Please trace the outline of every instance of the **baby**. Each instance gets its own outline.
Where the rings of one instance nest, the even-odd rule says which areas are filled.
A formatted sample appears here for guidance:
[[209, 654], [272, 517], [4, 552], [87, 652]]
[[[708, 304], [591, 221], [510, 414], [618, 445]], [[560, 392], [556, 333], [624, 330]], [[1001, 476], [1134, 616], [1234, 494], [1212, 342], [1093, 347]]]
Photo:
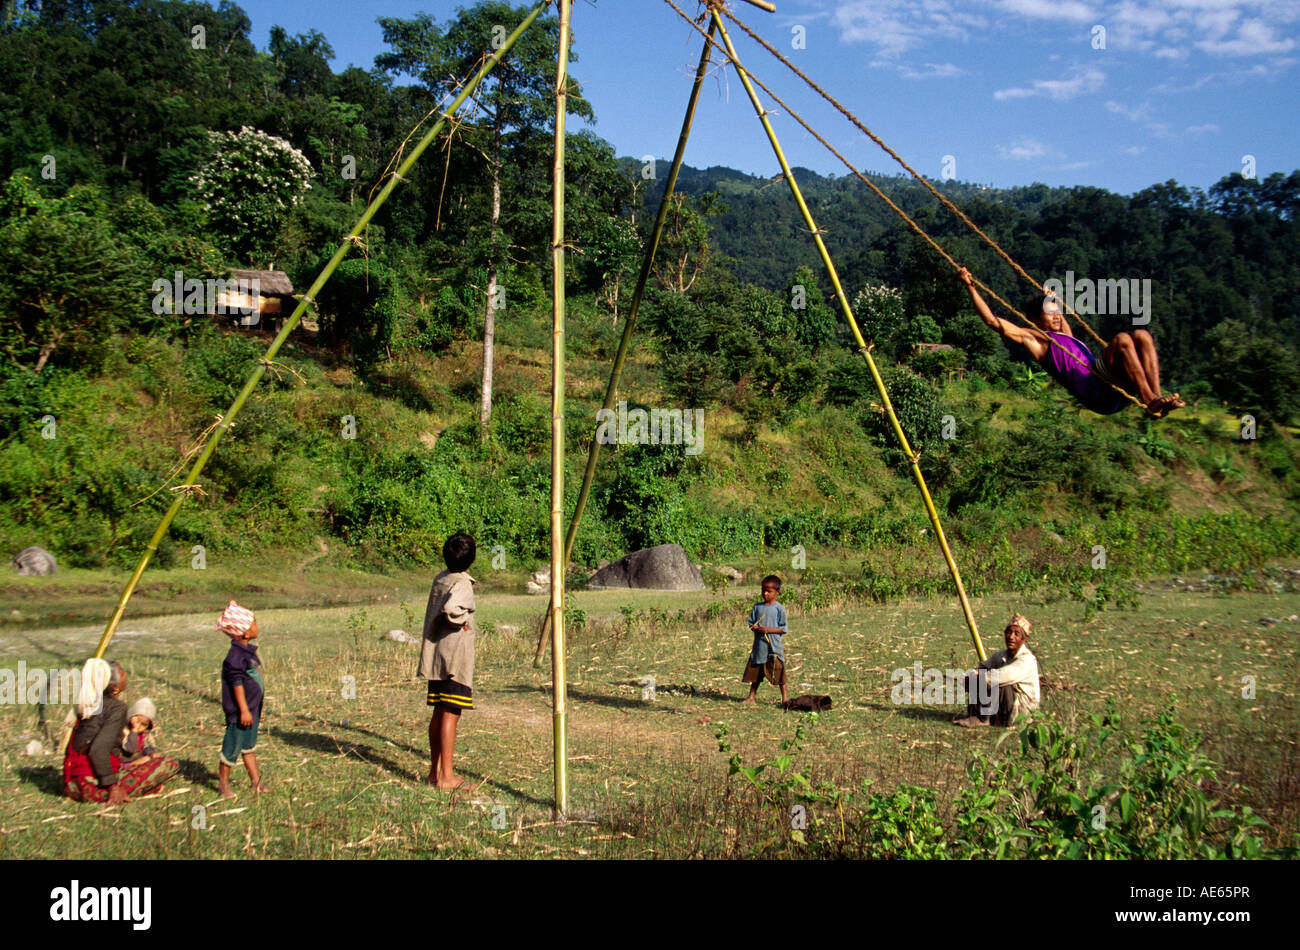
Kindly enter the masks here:
[[150, 698], [140, 698], [128, 709], [128, 726], [123, 729], [121, 744], [123, 752], [123, 759], [129, 763], [158, 754], [157, 750], [150, 742], [156, 719], [156, 707]]

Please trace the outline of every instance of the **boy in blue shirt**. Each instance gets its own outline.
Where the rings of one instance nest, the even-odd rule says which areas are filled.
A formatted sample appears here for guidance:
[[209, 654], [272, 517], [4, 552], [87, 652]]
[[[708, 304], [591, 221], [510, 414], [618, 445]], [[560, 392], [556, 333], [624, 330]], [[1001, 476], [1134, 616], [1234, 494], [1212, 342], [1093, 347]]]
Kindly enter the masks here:
[[219, 794], [222, 799], [236, 796], [230, 785], [231, 770], [242, 758], [255, 791], [261, 793], [270, 790], [261, 781], [255, 751], [263, 703], [264, 690], [255, 640], [259, 633], [255, 614], [232, 600], [218, 622], [218, 629], [232, 638], [230, 649], [222, 665], [222, 704], [227, 726], [219, 758]]
[[769, 575], [761, 581], [762, 601], [754, 606], [749, 617], [749, 628], [754, 634], [753, 646], [741, 681], [751, 684], [750, 694], [742, 703], [753, 705], [759, 685], [764, 677], [780, 689], [783, 704], [788, 702], [786, 682], [783, 637], [788, 631], [786, 609], [776, 600], [781, 587], [781, 579], [775, 575]]

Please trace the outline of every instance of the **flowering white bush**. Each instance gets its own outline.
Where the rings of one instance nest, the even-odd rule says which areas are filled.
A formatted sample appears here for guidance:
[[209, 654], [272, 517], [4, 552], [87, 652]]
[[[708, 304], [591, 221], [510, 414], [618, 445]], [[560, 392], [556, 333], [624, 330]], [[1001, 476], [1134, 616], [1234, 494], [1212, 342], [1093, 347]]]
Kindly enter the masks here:
[[237, 132], [208, 132], [214, 155], [190, 181], [198, 198], [208, 210], [212, 228], [227, 236], [241, 253], [252, 253], [270, 244], [283, 223], [283, 214], [301, 202], [315, 174], [308, 159], [288, 142], [245, 125]]

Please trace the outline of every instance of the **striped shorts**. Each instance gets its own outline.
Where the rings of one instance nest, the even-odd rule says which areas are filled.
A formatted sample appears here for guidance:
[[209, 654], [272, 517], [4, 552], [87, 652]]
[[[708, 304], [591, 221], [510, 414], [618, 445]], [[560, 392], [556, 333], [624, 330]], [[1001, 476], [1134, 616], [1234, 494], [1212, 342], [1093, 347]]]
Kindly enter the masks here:
[[428, 681], [427, 705], [439, 709], [459, 714], [462, 710], [473, 709], [472, 688], [448, 679], [433, 681]]

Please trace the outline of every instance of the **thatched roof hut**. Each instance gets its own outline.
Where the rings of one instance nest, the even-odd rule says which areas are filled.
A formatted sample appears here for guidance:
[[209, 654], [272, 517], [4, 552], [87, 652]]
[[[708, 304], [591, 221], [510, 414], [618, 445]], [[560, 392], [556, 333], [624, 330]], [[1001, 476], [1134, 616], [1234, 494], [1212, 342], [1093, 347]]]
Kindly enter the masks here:
[[[292, 312], [295, 305], [291, 281], [285, 272], [273, 270], [232, 269], [230, 279], [240, 290], [228, 291], [218, 297], [218, 306], [224, 306], [226, 312], [237, 311], [237, 325], [248, 327], [262, 325], [262, 318], [266, 317], [272, 328], [278, 327], [281, 315]], [[252, 290], [255, 286], [257, 301], [252, 300]], [[246, 314], [238, 311], [251, 311]]]

